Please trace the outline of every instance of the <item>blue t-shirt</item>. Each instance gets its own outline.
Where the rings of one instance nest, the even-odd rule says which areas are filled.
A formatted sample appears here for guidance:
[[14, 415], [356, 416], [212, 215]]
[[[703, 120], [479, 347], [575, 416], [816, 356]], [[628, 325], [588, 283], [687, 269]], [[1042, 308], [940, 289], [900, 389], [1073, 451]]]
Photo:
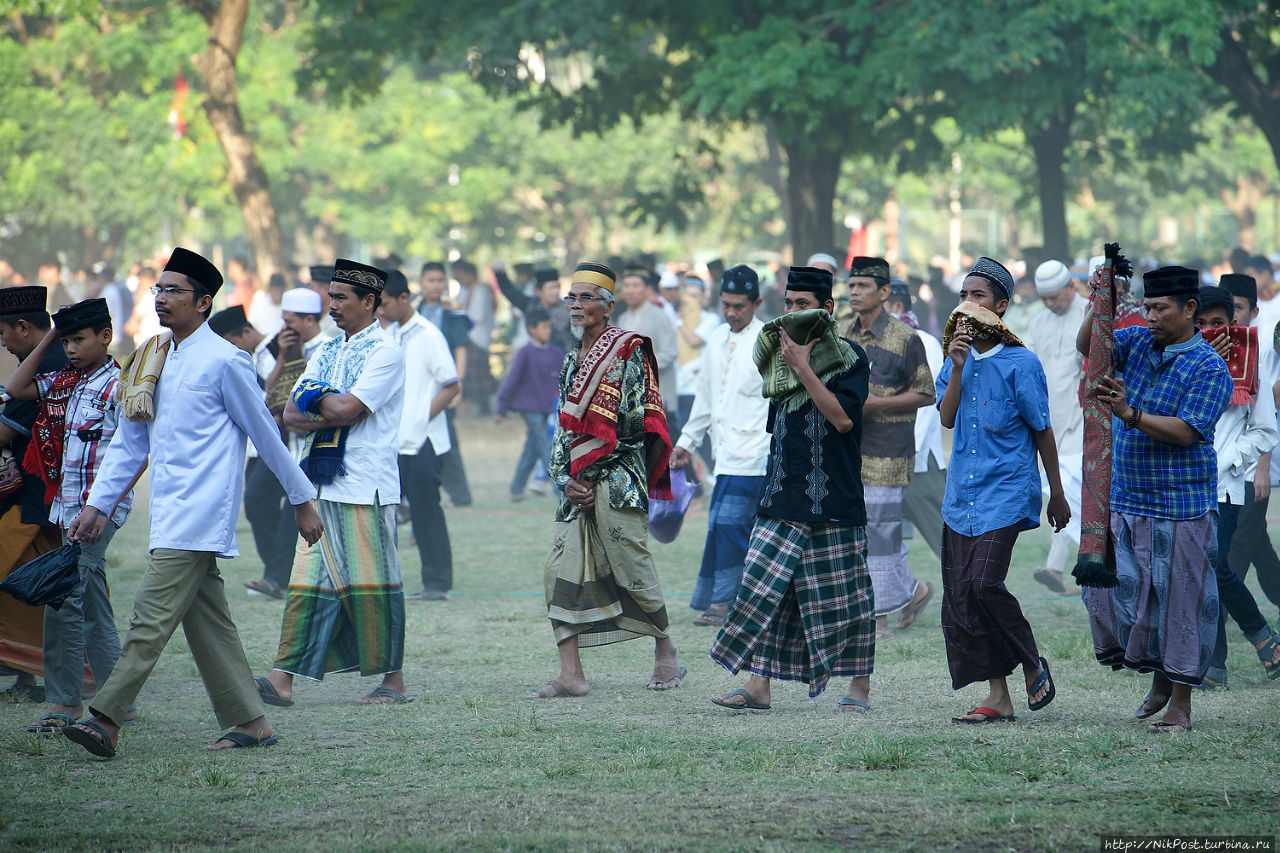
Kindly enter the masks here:
[[1114, 331], [1113, 363], [1124, 381], [1129, 405], [1140, 408], [1144, 414], [1178, 417], [1192, 427], [1202, 436], [1194, 444], [1184, 447], [1156, 440], [1137, 429], [1127, 429], [1122, 421], [1113, 417], [1113, 452], [1111, 510], [1162, 519], [1185, 520], [1197, 518], [1217, 507], [1217, 461], [1213, 445], [1215, 424], [1228, 407], [1233, 387], [1227, 365], [1197, 331], [1188, 341], [1157, 351], [1148, 328], [1139, 326]]
[[[1046, 376], [1036, 355], [1024, 347], [1000, 344], [983, 354], [971, 350], [963, 368], [961, 396], [954, 427], [952, 453], [942, 508], [943, 521], [955, 532], [971, 537], [1016, 524], [1023, 530], [1039, 527], [1041, 486], [1033, 434], [1050, 427]], [[952, 376], [952, 361], [947, 358], [934, 385], [939, 406]]]

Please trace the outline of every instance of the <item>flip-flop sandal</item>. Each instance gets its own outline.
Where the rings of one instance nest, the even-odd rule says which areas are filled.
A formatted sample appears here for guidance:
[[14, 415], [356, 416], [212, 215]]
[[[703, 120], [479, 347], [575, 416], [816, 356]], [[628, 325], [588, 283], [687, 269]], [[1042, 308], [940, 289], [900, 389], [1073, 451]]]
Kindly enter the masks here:
[[[1048, 663], [1044, 657], [1040, 657], [1041, 672], [1027, 689], [1028, 697], [1028, 706], [1030, 710], [1037, 711], [1042, 709], [1052, 702], [1056, 695], [1056, 687], [1053, 681]], [[1029, 698], [1047, 685], [1047, 692], [1040, 700], [1033, 702]]]
[[39, 685], [23, 685], [15, 684], [0, 693], [1, 696], [14, 702], [29, 702], [40, 704], [45, 702], [46, 696], [44, 687]]
[[225, 740], [233, 744], [232, 749], [243, 748], [270, 747], [278, 742], [278, 737], [274, 734], [261, 739], [232, 730], [220, 736], [213, 745]]
[[697, 626], [718, 627], [723, 626], [727, 620], [728, 616], [728, 610], [720, 611], [708, 609], [697, 615], [693, 620], [693, 624]]
[[294, 701], [280, 696], [278, 692], [268, 678], [264, 676], [259, 676], [254, 679], [260, 697], [264, 703], [279, 707], [290, 707], [294, 705]]
[[1189, 732], [1193, 728], [1189, 719], [1184, 723], [1180, 722], [1174, 723], [1166, 723], [1162, 721], [1147, 725], [1147, 730], [1152, 733], [1161, 733], [1165, 734], [1177, 732]]
[[1068, 591], [1059, 574], [1046, 568], [1036, 570], [1033, 574], [1033, 578], [1038, 582], [1045, 586], [1051, 591], [1057, 594], [1066, 594]]
[[[959, 724], [978, 725], [1000, 722], [1011, 722], [1017, 718], [1013, 715], [1002, 715], [997, 711], [987, 706], [977, 706], [966, 714], [951, 718], [951, 722]], [[981, 715], [982, 719], [967, 719], [974, 714]]]
[[[716, 705], [735, 710], [758, 710], [763, 711], [771, 709], [771, 705], [756, 702], [744, 688], [738, 688], [721, 697], [713, 697], [711, 701]], [[744, 699], [744, 704], [735, 704], [724, 701], [738, 696]]]
[[648, 685], [646, 685], [646, 689], [659, 692], [667, 690], [677, 689], [681, 687], [688, 671], [686, 666], [680, 664], [676, 680], [676, 684], [668, 686], [658, 686], [652, 677]]
[[[560, 682], [556, 679], [552, 679], [542, 688], [529, 694], [527, 698], [532, 699], [575, 698], [579, 698], [587, 694], [573, 694]], [[549, 687], [553, 687], [552, 692], [543, 695], [543, 692]]]
[[850, 710], [862, 712], [871, 711], [868, 701], [853, 698], [846, 696], [842, 696], [837, 702], [835, 706], [836, 710]]
[[930, 602], [934, 594], [934, 586], [930, 583], [925, 583], [925, 594], [918, 602], [910, 603], [904, 609], [900, 618], [894, 627], [895, 631], [905, 631], [913, 625], [923, 610]]
[[1280, 678], [1280, 663], [1272, 663], [1276, 649], [1280, 646], [1280, 633], [1272, 630], [1270, 637], [1263, 647], [1256, 650], [1258, 657], [1262, 661], [1266, 675], [1271, 681]]
[[26, 730], [29, 733], [41, 733], [45, 734], [56, 733], [68, 726], [75, 725], [77, 720], [69, 715], [61, 713], [53, 712], [44, 715], [35, 723], [28, 726]]
[[1152, 696], [1149, 692], [1135, 713], [1135, 718], [1139, 720], [1143, 720], [1147, 719], [1163, 710], [1167, 706], [1170, 696], [1165, 696], [1162, 700], [1156, 707], [1148, 709], [1147, 705], [1152, 701]]
[[[95, 756], [109, 759], [115, 757], [116, 753], [115, 744], [107, 732], [91, 720], [87, 720], [61, 729], [64, 736], [74, 743], [78, 744]], [[90, 732], [96, 732], [101, 739], [96, 737]]]
[[285, 591], [272, 582], [262, 578], [258, 578], [245, 583], [244, 586], [248, 589], [254, 591], [271, 598], [279, 600], [285, 598]]
[[[363, 697], [355, 700], [356, 704], [365, 705], [406, 704], [414, 701], [417, 697], [411, 697], [389, 688], [378, 687]], [[387, 698], [392, 701], [379, 701]]]

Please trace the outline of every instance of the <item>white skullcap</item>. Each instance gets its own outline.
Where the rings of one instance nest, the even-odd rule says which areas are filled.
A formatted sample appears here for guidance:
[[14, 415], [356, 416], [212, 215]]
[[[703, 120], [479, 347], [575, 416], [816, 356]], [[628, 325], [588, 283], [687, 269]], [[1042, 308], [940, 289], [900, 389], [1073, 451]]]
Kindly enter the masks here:
[[812, 267], [819, 263], [829, 265], [833, 271], [839, 271], [840, 267], [835, 258], [831, 254], [818, 252], [810, 256], [806, 262], [805, 266]]
[[281, 297], [281, 310], [299, 314], [319, 314], [323, 311], [320, 295], [315, 291], [309, 288], [296, 288], [286, 291]]
[[660, 276], [659, 288], [675, 288], [680, 286], [680, 278], [676, 273], [670, 272], [665, 272]]
[[1038, 266], [1035, 273], [1035, 283], [1038, 294], [1043, 295], [1059, 291], [1071, 283], [1071, 273], [1067, 266], [1059, 260], [1048, 260]]

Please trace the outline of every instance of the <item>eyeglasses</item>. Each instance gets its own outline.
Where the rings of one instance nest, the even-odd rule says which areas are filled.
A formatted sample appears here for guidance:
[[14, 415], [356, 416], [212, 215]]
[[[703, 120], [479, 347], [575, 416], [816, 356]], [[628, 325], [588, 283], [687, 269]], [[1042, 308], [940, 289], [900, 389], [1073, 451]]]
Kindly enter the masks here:
[[576, 303], [587, 304], [598, 301], [604, 302], [603, 297], [580, 294], [575, 294], [571, 293], [563, 297], [562, 301], [567, 305], [572, 305]]
[[166, 286], [155, 285], [149, 288], [152, 294], [158, 296], [162, 294], [166, 296], [171, 296], [186, 293], [194, 293], [194, 289], [185, 289], [170, 285]]

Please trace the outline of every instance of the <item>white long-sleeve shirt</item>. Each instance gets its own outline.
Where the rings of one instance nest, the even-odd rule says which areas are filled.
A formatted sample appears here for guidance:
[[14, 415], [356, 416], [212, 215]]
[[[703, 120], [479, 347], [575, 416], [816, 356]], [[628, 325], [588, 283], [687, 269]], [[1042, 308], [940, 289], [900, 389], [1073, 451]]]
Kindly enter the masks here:
[[169, 353], [157, 385], [154, 403], [156, 415], [152, 422], [123, 421], [105, 456], [86, 503], [107, 514], [144, 462], [150, 455], [150, 547], [213, 553], [222, 558], [238, 556], [235, 528], [240, 508], [247, 436], [282, 485], [291, 503], [297, 505], [316, 497], [316, 491], [283, 445], [275, 422], [265, 405], [250, 356], [218, 336], [205, 323]]
[[[942, 431], [939, 412], [936, 406], [929, 405], [918, 408], [915, 424], [916, 459], [913, 473], [924, 473], [928, 471], [928, 459], [932, 455], [940, 469], [945, 470], [947, 466], [947, 460], [943, 452]], [[922, 340], [931, 375], [936, 379], [942, 368], [944, 357], [941, 345], [937, 338], [922, 330], [917, 330], [917, 334]]]
[[617, 318], [617, 326], [635, 332], [650, 338], [658, 368], [660, 391], [664, 406], [669, 411], [675, 411], [678, 405], [678, 349], [675, 326], [662, 307], [647, 301], [636, 311], [624, 310]]
[[1246, 481], [1252, 481], [1255, 474], [1258, 458], [1276, 445], [1280, 438], [1277, 428], [1276, 410], [1267, 388], [1261, 388], [1254, 404], [1229, 406], [1216, 424], [1214, 430], [1214, 447], [1218, 463], [1218, 503], [1229, 502], [1237, 506], [1243, 505]]
[[764, 324], [758, 317], [737, 334], [733, 333], [727, 324], [722, 324], [710, 333], [703, 348], [703, 363], [690, 416], [676, 445], [693, 453], [709, 431], [711, 436], [716, 476], [764, 476], [766, 469], [771, 439], [767, 431], [768, 401], [762, 396], [762, 380], [753, 358], [754, 345]]
[[1083, 411], [1078, 398], [1078, 387], [1083, 374], [1083, 358], [1076, 348], [1076, 336], [1088, 311], [1089, 301], [1076, 293], [1068, 309], [1061, 316], [1046, 308], [1032, 319], [1025, 341], [1027, 347], [1038, 357], [1045, 372], [1048, 391], [1050, 418], [1059, 455], [1079, 453], [1083, 451]]

